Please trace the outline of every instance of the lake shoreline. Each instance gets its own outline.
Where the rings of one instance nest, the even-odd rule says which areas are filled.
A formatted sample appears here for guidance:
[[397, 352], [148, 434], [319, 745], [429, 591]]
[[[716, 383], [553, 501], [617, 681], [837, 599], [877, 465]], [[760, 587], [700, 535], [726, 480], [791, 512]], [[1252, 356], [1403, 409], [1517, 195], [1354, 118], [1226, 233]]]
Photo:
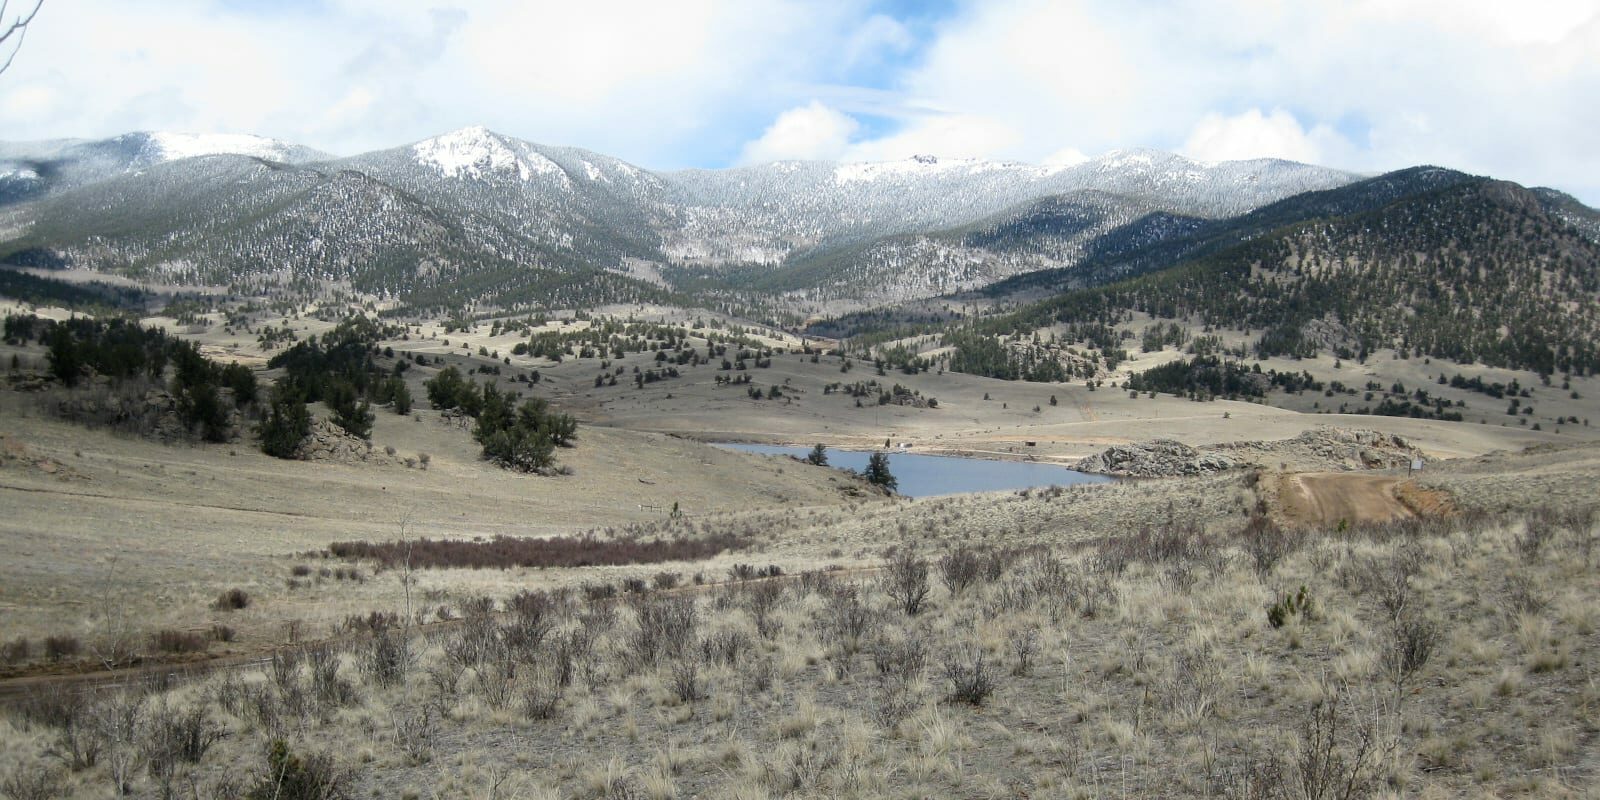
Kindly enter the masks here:
[[[928, 497], [1001, 491], [1017, 491], [1055, 486], [1100, 485], [1114, 482], [1112, 477], [1079, 471], [1062, 464], [1034, 460], [983, 458], [896, 448], [863, 450], [828, 446], [824, 443], [829, 459], [828, 467], [860, 473], [872, 455], [882, 453], [889, 456], [891, 471], [899, 483], [898, 494], [907, 497]], [[784, 456], [802, 462], [814, 445], [774, 444], [767, 442], [707, 441], [712, 446], [733, 451], [773, 456]]]
[[906, 450], [894, 445], [888, 448], [865, 445], [855, 441], [839, 444], [837, 438], [824, 436], [817, 439], [802, 441], [790, 438], [732, 433], [719, 433], [703, 436], [695, 436], [674, 432], [669, 435], [710, 445], [741, 444], [783, 447], [797, 447], [809, 449], [820, 442], [830, 451], [861, 452], [887, 452], [893, 454], [909, 454], [977, 460], [1034, 464], [1072, 469], [1082, 458], [1077, 456], [1060, 458], [1013, 451], [984, 450], [956, 447], [939, 447], [919, 440]]

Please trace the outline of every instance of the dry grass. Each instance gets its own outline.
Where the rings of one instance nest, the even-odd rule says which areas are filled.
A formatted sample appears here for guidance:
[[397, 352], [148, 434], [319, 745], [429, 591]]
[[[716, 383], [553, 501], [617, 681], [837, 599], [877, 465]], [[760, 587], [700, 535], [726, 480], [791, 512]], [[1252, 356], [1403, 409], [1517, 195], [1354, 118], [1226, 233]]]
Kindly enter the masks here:
[[[1519, 545], [1542, 520], [1472, 520], [1316, 534], [1261, 573], [1243, 542], [1219, 535], [1184, 548], [1136, 546], [1113, 568], [1105, 555], [1127, 543], [1033, 550], [952, 592], [937, 584], [914, 617], [873, 578], [792, 576], [769, 598], [736, 584], [690, 594], [590, 603], [571, 592], [542, 595], [463, 607], [466, 623], [422, 637], [353, 642], [341, 653], [66, 705], [45, 703], [0, 725], [0, 754], [12, 775], [59, 774], [64, 796], [101, 796], [120, 777], [142, 795], [159, 796], [170, 774], [205, 793], [257, 781], [266, 743], [284, 737], [295, 753], [332, 752], [359, 796], [531, 797], [989, 796], [1302, 796], [1305, 786], [1352, 787], [1352, 794], [1583, 796], [1599, 777], [1595, 641], [1591, 609], [1600, 599], [1594, 565], [1575, 557], [1592, 528], [1549, 529], [1535, 558]], [[158, 719], [219, 735], [197, 759], [149, 767]], [[1280, 629], [1267, 623], [1268, 604], [1302, 584], [1312, 602]], [[1512, 572], [1552, 595], [1542, 608], [1517, 598]], [[978, 706], [965, 693], [980, 662], [993, 685]], [[839, 614], [852, 603], [866, 614], [844, 638]], [[96, 749], [93, 765], [71, 763], [73, 750]], [[1395, 614], [1395, 579], [1406, 583], [1403, 613]], [[1014, 669], [1019, 648], [1033, 653], [1031, 669]], [[1440, 636], [1419, 644], [1423, 623], [1439, 626]]]
[[[69, 471], [4, 473], [2, 491], [19, 502], [0, 530], [14, 558], [0, 575], [8, 651], [29, 659], [75, 644], [85, 658], [161, 646], [151, 633], [197, 631], [224, 620], [252, 647], [343, 634], [333, 645], [172, 686], [168, 677], [94, 696], [37, 694], [0, 722], [0, 792], [102, 798], [124, 783], [137, 796], [241, 797], [261, 782], [272, 740], [309, 760], [326, 753], [359, 797], [1300, 796], [1336, 780], [1366, 795], [1592, 797], [1600, 778], [1596, 530], [1588, 510], [1600, 464], [1593, 447], [1430, 466], [1424, 482], [1454, 493], [1466, 515], [1453, 520], [1284, 536], [1250, 520], [1260, 497], [1239, 475], [928, 500], [841, 503], [837, 486], [795, 464], [724, 454], [661, 438], [594, 429], [571, 482], [540, 485], [480, 470], [462, 433], [425, 414], [422, 422], [380, 417], [378, 438], [436, 454], [429, 471], [260, 462], [213, 449], [160, 450], [29, 419], [25, 444]], [[751, 548], [702, 560], [633, 566], [373, 572], [366, 561], [353, 581], [304, 556], [337, 540], [394, 538], [396, 511], [411, 504], [431, 510], [407, 532], [462, 541], [508, 534], [580, 537], [588, 528], [596, 541], [711, 541], [731, 535]], [[1001, 449], [1013, 437], [1120, 437], [1133, 417], [1186, 427], [1200, 405], [1164, 400], [1119, 404], [1072, 387], [1056, 421], [994, 414], [951, 446]], [[910, 616], [877, 575], [887, 546], [928, 559], [930, 589]], [[955, 393], [932, 389], [947, 410], [892, 422], [931, 443], [987, 385], [958, 378]], [[772, 431], [812, 430], [836, 410], [804, 397]], [[749, 584], [713, 585], [744, 562], [781, 566], [785, 578]], [[215, 739], [193, 760], [171, 748], [173, 729]], [[1497, 438], [1458, 426], [1438, 435], [1465, 452]], [[683, 383], [681, 403], [698, 407], [667, 427], [722, 413]], [[1248, 409], [1239, 425], [1302, 426], [1282, 411]], [[641, 506], [670, 507], [681, 491], [694, 494], [683, 520]], [[1008, 385], [995, 397], [1021, 409], [1032, 386]], [[1266, 609], [1292, 594], [1296, 609], [1274, 628]], [[1094, 401], [1105, 420], [1078, 428], [1079, 401]], [[980, 662], [990, 685], [976, 705], [967, 689]], [[249, 595], [247, 604], [217, 601], [231, 587]], [[780, 357], [776, 375], [810, 369]], [[595, 403], [626, 421], [624, 402]], [[853, 437], [868, 427], [858, 418], [838, 433]], [[1536, 503], [1562, 513], [1522, 517]], [[649, 423], [654, 397], [632, 419]]]

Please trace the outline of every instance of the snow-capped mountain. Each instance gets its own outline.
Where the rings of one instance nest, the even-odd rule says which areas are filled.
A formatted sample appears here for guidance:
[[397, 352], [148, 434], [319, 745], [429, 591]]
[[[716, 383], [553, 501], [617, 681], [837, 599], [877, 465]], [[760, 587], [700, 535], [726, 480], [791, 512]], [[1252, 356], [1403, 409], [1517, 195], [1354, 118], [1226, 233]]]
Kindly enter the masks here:
[[662, 176], [675, 190], [672, 197], [682, 224], [663, 233], [663, 251], [670, 259], [702, 263], [778, 263], [790, 257], [892, 235], [933, 232], [959, 227], [1049, 197], [1091, 191], [1120, 196], [1135, 204], [1201, 218], [1232, 216], [1293, 194], [1345, 185], [1359, 176], [1320, 167], [1275, 160], [1205, 163], [1154, 151], [1122, 151], [1069, 167], [917, 156], [903, 161], [856, 164], [784, 162], [732, 170], [672, 172]]
[[313, 149], [259, 136], [239, 134], [204, 134], [173, 132], [134, 132], [103, 140], [67, 139], [20, 143], [0, 142], [0, 206], [106, 180], [168, 162], [213, 156], [239, 156], [291, 164], [300, 164], [329, 159], [329, 155]]
[[[425, 285], [514, 282], [517, 267], [573, 274], [640, 264], [701, 278], [730, 270], [764, 277], [747, 285], [804, 296], [894, 299], [972, 288], [1021, 272], [1071, 266], [1101, 238], [1152, 213], [1199, 219], [1232, 216], [1300, 192], [1346, 185], [1356, 175], [1282, 160], [1206, 164], [1155, 151], [1122, 151], [1068, 167], [920, 157], [883, 163], [782, 162], [734, 169], [654, 172], [587, 150], [539, 145], [473, 126], [400, 147], [340, 159], [280, 141], [250, 136], [136, 132], [106, 140], [0, 144], [0, 257], [213, 281], [343, 280], [384, 291], [413, 292]], [[1032, 220], [1027, 242], [982, 232], [1004, 231], [1013, 219]], [[504, 276], [491, 282], [470, 277], [487, 270]]]
[[514, 175], [526, 183], [535, 175], [555, 175], [565, 187], [570, 188], [560, 167], [527, 143], [499, 136], [480, 126], [457, 130], [413, 145], [410, 149], [417, 163], [434, 166], [446, 177], [481, 179], [499, 174]]

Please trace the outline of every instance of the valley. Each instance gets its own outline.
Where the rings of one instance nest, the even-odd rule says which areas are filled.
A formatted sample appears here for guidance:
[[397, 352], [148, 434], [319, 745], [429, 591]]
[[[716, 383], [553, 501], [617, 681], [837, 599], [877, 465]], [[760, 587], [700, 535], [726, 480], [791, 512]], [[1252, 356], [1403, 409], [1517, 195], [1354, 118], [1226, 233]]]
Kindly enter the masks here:
[[[1427, 167], [1368, 177], [1281, 161], [1199, 163], [1157, 152], [1121, 151], [1070, 168], [924, 158], [865, 165], [791, 162], [721, 171], [651, 172], [584, 150], [544, 147], [475, 128], [346, 159], [267, 140], [134, 134], [109, 140], [0, 145], [0, 245], [7, 326], [0, 357], [0, 701], [0, 794], [89, 797], [121, 784], [137, 796], [247, 797], [293, 769], [340, 791], [326, 797], [1295, 796], [1488, 793], [1578, 798], [1600, 769], [1595, 757], [1596, 481], [1600, 481], [1599, 214], [1560, 194]], [[1114, 481], [908, 498], [853, 472], [712, 446], [719, 441], [881, 452], [1001, 460], [1087, 468]], [[155, 729], [199, 737], [199, 753], [162, 751]]]

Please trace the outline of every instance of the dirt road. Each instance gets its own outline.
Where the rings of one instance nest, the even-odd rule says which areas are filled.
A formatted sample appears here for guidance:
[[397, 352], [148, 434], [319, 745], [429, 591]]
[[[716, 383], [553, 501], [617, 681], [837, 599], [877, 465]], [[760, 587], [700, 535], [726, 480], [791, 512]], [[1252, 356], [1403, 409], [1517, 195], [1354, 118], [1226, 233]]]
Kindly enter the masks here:
[[1414, 496], [1419, 492], [1407, 479], [1390, 475], [1375, 475], [1358, 473], [1330, 472], [1326, 473], [1289, 473], [1279, 477], [1278, 498], [1283, 515], [1292, 523], [1336, 525], [1342, 520], [1352, 524], [1389, 521], [1417, 516]]

